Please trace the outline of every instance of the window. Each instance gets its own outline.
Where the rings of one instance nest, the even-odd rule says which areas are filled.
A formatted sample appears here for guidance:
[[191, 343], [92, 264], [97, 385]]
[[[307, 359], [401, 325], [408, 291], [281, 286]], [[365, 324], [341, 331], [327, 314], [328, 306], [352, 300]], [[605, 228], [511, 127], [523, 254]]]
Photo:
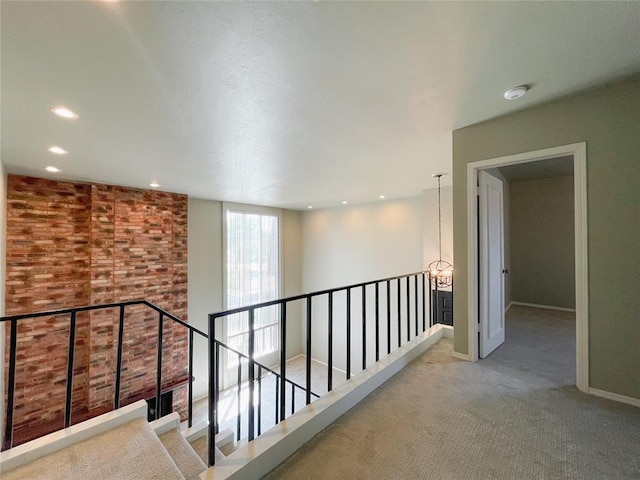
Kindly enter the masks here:
[[[234, 206], [225, 206], [225, 228], [226, 260], [225, 264], [226, 308], [231, 309], [280, 298], [280, 213], [276, 210], [256, 207]], [[272, 353], [274, 358], [279, 346], [279, 306], [256, 309], [254, 320], [255, 324], [255, 338], [256, 358]], [[228, 345], [232, 348], [247, 354], [248, 346], [248, 312], [227, 317], [226, 334]], [[229, 355], [228, 366], [237, 365], [237, 355]]]

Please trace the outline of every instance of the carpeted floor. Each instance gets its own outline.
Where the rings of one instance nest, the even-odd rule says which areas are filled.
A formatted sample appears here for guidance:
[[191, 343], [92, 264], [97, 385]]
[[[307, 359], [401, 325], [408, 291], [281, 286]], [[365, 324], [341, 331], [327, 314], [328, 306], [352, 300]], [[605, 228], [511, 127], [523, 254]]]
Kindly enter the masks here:
[[476, 363], [458, 361], [451, 357], [452, 341], [444, 339], [307, 444], [269, 475], [267, 479], [549, 479], [640, 479], [640, 409], [580, 393], [575, 386], [575, 322], [573, 314], [513, 306], [507, 315], [507, 342], [487, 358]]

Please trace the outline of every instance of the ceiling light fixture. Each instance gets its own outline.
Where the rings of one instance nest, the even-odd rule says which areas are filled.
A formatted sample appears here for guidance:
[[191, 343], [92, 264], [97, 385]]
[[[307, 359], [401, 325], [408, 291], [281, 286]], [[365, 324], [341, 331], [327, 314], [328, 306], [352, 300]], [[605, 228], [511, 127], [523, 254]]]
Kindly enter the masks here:
[[344, 205], [345, 205], [349, 202], [345, 201], [340, 202]]
[[58, 106], [60, 107], [55, 107], [51, 109], [51, 112], [58, 116], [68, 119], [77, 119], [78, 115], [76, 113], [69, 109], [63, 106]]
[[157, 188], [161, 186], [157, 183], [155, 182], [151, 182], [149, 186], [153, 188]]
[[528, 89], [528, 87], [523, 85], [524, 86], [520, 86], [507, 90], [504, 94], [504, 98], [507, 100], [514, 100], [522, 97], [527, 93]]
[[48, 148], [48, 151], [57, 155], [63, 155], [69, 153], [66, 150], [58, 146], [52, 146]]
[[307, 209], [313, 209], [313, 206], [309, 205], [308, 207], [307, 205]]
[[384, 195], [379, 195], [379, 197], [377, 198], [382, 199], [386, 199], [386, 196]]
[[47, 166], [46, 169], [46, 171], [53, 173], [57, 173], [61, 170], [54, 166]]

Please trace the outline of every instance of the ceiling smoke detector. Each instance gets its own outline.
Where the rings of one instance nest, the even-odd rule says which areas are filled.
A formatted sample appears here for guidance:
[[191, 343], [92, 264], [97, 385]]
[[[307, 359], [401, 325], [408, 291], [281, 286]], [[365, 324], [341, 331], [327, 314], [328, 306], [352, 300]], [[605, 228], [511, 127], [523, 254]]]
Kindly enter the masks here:
[[528, 90], [528, 86], [520, 86], [507, 90], [504, 94], [504, 98], [507, 100], [514, 100], [522, 97], [526, 94]]

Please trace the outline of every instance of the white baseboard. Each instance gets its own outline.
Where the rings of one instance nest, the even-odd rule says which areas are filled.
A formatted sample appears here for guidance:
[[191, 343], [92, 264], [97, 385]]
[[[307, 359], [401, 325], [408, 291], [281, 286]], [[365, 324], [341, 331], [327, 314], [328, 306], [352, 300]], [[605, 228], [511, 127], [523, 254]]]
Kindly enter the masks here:
[[572, 312], [576, 311], [575, 309], [553, 306], [537, 304], [528, 303], [515, 301], [512, 301], [507, 308], [507, 311], [512, 305], [530, 307], [535, 308], [552, 310]]
[[[325, 362], [320, 360], [313, 357], [312, 356], [312, 361], [316, 362], [327, 367], [328, 369], [328, 363]], [[336, 370], [346, 375], [346, 371], [335, 366], [333, 366], [333, 370]]]
[[509, 303], [505, 309], [505, 314], [514, 304], [514, 302], [513, 301], [509, 302]]
[[452, 356], [455, 358], [466, 361], [471, 361], [471, 359], [469, 355], [468, 354], [464, 354], [457, 352], [453, 351], [455, 352], [452, 352]]
[[442, 325], [443, 329], [443, 334], [445, 338], [453, 339], [454, 337], [454, 328], [451, 326], [446, 325]]
[[611, 400], [627, 404], [640, 408], [640, 399], [626, 396], [590, 387], [589, 386], [588, 393], [593, 395]]

